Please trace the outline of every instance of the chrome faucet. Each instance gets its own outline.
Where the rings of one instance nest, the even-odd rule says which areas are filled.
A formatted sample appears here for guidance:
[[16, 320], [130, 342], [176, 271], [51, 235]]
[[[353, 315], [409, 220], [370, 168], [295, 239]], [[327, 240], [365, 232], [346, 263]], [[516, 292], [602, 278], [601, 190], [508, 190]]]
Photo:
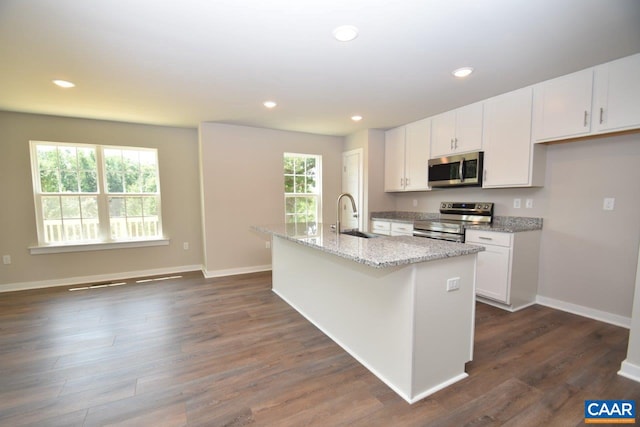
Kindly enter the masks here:
[[336, 227], [336, 232], [338, 235], [341, 231], [340, 227], [341, 207], [340, 202], [341, 204], [341, 200], [344, 196], [349, 198], [351, 202], [354, 215], [354, 217], [357, 217], [357, 213], [356, 204], [354, 199], [352, 195], [348, 193], [343, 193], [338, 196], [337, 201]]

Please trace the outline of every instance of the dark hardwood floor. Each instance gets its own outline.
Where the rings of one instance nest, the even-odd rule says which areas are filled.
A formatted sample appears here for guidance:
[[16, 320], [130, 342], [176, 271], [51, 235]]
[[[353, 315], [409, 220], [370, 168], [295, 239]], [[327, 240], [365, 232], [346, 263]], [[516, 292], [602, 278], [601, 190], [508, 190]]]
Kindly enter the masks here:
[[584, 399], [634, 399], [640, 402], [640, 385], [616, 374], [626, 355], [628, 330], [536, 305], [513, 314], [478, 303], [474, 361], [467, 365], [469, 377], [411, 406], [270, 291], [272, 277], [267, 273], [204, 280], [199, 273], [187, 273], [181, 278], [76, 291], [61, 288], [0, 294], [0, 426], [236, 426], [249, 425], [272, 426], [544, 426], [574, 426], [583, 424]]

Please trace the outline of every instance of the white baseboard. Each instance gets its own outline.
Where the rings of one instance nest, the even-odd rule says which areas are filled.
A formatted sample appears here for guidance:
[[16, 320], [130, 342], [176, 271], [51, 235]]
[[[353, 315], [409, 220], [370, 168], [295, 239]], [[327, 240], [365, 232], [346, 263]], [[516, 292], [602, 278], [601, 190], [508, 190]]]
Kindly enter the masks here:
[[203, 273], [206, 278], [220, 277], [252, 273], [267, 271], [270, 271], [272, 268], [271, 264], [267, 265], [261, 265], [257, 266], [245, 267], [231, 269], [215, 270], [211, 271], [203, 269]]
[[621, 370], [617, 374], [627, 378], [640, 383], [640, 366], [631, 363], [626, 360], [624, 360], [621, 365]]
[[536, 298], [536, 303], [545, 306], [600, 321], [629, 329], [631, 325], [631, 318], [618, 315], [612, 313], [606, 312], [591, 308], [574, 304], [559, 300], [538, 295]]
[[0, 292], [18, 291], [25, 290], [64, 286], [68, 286], [91, 283], [95, 283], [118, 280], [130, 279], [134, 278], [168, 274], [174, 274], [183, 272], [198, 271], [202, 270], [202, 265], [188, 265], [186, 266], [179, 266], [146, 270], [132, 271], [109, 274], [86, 276], [81, 276], [59, 279], [14, 283], [4, 284], [0, 284]]

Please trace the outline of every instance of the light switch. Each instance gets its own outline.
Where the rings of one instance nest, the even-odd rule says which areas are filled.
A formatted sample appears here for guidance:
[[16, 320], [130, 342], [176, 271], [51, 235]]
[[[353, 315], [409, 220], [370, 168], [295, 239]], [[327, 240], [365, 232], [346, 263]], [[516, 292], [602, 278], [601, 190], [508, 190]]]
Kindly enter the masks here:
[[458, 290], [460, 286], [460, 278], [458, 277], [454, 277], [456, 278], [451, 278], [447, 280], [447, 284], [446, 288], [447, 292]]
[[609, 211], [613, 211], [615, 206], [615, 198], [604, 198], [603, 205], [603, 210]]

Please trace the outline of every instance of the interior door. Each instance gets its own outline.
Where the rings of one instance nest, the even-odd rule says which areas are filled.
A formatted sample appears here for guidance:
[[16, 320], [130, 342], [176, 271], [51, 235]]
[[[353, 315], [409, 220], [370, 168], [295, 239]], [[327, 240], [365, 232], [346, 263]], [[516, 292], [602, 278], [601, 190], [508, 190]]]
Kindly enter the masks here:
[[365, 217], [364, 213], [363, 194], [363, 149], [356, 149], [343, 153], [342, 182], [342, 191], [351, 194], [356, 202], [357, 216], [354, 218], [351, 203], [347, 198], [343, 198], [340, 208], [341, 210], [341, 229], [352, 229], [357, 228], [364, 231], [363, 222]]

